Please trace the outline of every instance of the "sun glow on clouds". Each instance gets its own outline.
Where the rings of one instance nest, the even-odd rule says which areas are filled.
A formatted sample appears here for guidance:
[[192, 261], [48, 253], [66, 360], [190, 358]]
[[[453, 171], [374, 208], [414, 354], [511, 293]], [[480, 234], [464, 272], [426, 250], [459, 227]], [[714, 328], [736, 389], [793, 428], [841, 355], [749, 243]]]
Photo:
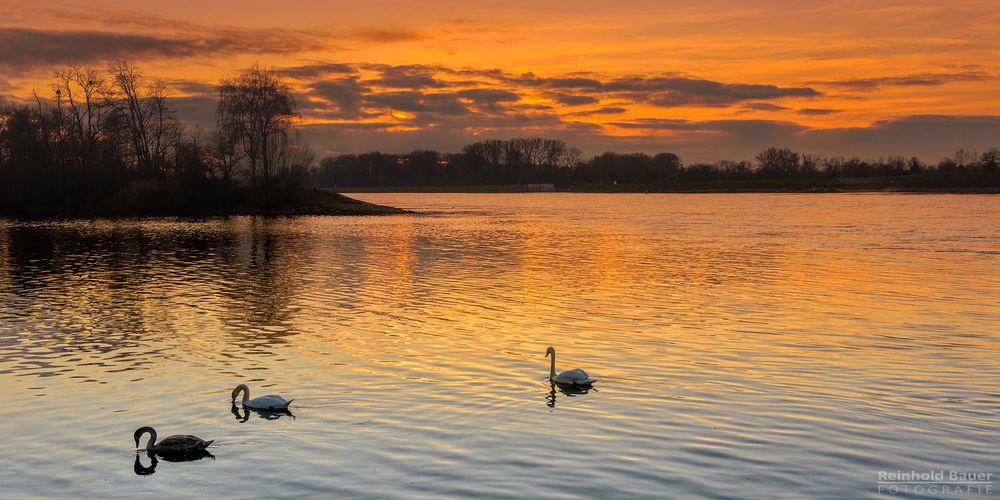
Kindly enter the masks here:
[[[85, 5], [44, 1], [28, 6], [0, 2], [0, 93], [13, 100], [29, 98], [33, 89], [44, 90], [54, 67], [74, 63], [101, 66], [118, 57], [136, 60], [152, 78], [165, 79], [193, 120], [210, 114], [215, 83], [255, 61], [284, 74], [296, 90], [306, 132], [322, 151], [454, 149], [471, 138], [533, 134], [562, 138], [593, 152], [603, 149], [676, 151], [691, 160], [736, 157], [771, 144], [807, 147], [842, 154], [943, 154], [955, 146], [980, 147], [1000, 123], [1000, 98], [995, 91], [1000, 68], [1000, 14], [992, 1], [962, 0], [954, 2], [845, 0], [817, 2], [715, 0], [696, 3], [668, 0], [607, 3], [585, 0], [567, 6], [533, 2], [477, 3], [436, 0], [419, 6], [392, 0], [346, 5], [307, 1], [280, 7], [227, 0], [207, 4], [185, 0], [173, 3], [98, 1]], [[925, 126], [940, 130], [943, 122], [953, 123], [955, 133], [938, 135], [938, 144], [927, 144]]]

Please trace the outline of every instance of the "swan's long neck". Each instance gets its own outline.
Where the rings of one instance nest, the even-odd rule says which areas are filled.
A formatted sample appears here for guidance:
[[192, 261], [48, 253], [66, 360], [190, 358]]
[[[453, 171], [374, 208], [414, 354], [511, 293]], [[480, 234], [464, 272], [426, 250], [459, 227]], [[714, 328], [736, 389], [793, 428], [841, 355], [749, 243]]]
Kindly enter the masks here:
[[550, 378], [554, 379], [556, 376], [556, 371], [555, 367], [556, 363], [555, 354], [554, 350], [551, 354], [550, 373]]
[[240, 384], [236, 389], [237, 392], [242, 392], [242, 402], [247, 402], [249, 398], [249, 391], [250, 393], [249, 387], [244, 384]]
[[151, 435], [147, 443], [146, 447], [147, 451], [153, 451], [155, 447], [155, 442], [157, 438], [157, 434], [155, 430], [150, 427], [147, 432]]

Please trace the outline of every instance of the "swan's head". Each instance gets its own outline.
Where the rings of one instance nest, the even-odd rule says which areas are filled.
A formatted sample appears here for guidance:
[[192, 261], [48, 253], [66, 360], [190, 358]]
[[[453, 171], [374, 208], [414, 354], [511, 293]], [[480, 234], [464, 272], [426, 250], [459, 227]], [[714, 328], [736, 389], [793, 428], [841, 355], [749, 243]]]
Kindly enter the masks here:
[[249, 389], [247, 385], [243, 384], [240, 384], [233, 390], [231, 395], [234, 402], [241, 391], [247, 391], [249, 394]]
[[546, 351], [545, 355], [547, 358], [550, 354], [554, 356], [555, 355], [555, 351], [553, 347], [549, 346]]
[[151, 433], [155, 433], [154, 429], [150, 427], [146, 426], [140, 428], [135, 431], [134, 435], [134, 439], [136, 448], [140, 447], [139, 446], [139, 442], [142, 436], [147, 432]]

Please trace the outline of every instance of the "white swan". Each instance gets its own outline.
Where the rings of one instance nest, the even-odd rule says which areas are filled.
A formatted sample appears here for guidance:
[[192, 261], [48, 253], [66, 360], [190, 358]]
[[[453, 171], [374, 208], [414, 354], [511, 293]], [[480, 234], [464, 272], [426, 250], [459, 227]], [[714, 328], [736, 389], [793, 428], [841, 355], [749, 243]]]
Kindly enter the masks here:
[[551, 355], [550, 380], [558, 384], [585, 386], [590, 386], [598, 380], [592, 378], [583, 370], [579, 368], [562, 372], [557, 375], [555, 368], [555, 349], [551, 346], [547, 348], [546, 357]]
[[250, 390], [248, 386], [244, 384], [240, 384], [232, 391], [232, 399], [235, 404], [237, 396], [241, 391], [243, 392], [242, 401], [242, 405], [247, 408], [265, 410], [285, 410], [294, 399], [287, 400], [279, 395], [267, 395], [249, 399]]

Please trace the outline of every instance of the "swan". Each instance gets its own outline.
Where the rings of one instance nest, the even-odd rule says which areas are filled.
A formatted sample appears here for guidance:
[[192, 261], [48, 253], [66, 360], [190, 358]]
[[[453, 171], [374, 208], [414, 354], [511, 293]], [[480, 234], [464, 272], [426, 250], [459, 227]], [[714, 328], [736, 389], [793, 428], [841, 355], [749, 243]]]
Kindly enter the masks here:
[[277, 395], [270, 395], [260, 396], [249, 400], [250, 391], [248, 386], [244, 384], [240, 384], [232, 391], [232, 399], [235, 404], [237, 396], [241, 391], [243, 392], [242, 405], [247, 408], [263, 410], [285, 410], [293, 400], [286, 400], [282, 397]]
[[145, 426], [135, 430], [134, 436], [136, 447], [138, 448], [141, 437], [148, 432], [150, 436], [145, 449], [149, 454], [160, 454], [161, 456], [180, 455], [188, 455], [205, 453], [206, 448], [214, 442], [214, 440], [206, 441], [191, 435], [175, 435], [167, 437], [160, 442], [156, 444], [157, 434], [153, 427]]
[[590, 386], [598, 380], [592, 378], [583, 370], [579, 368], [562, 372], [557, 375], [555, 368], [555, 349], [551, 346], [546, 349], [546, 358], [551, 355], [550, 380], [558, 384], [585, 386]]

